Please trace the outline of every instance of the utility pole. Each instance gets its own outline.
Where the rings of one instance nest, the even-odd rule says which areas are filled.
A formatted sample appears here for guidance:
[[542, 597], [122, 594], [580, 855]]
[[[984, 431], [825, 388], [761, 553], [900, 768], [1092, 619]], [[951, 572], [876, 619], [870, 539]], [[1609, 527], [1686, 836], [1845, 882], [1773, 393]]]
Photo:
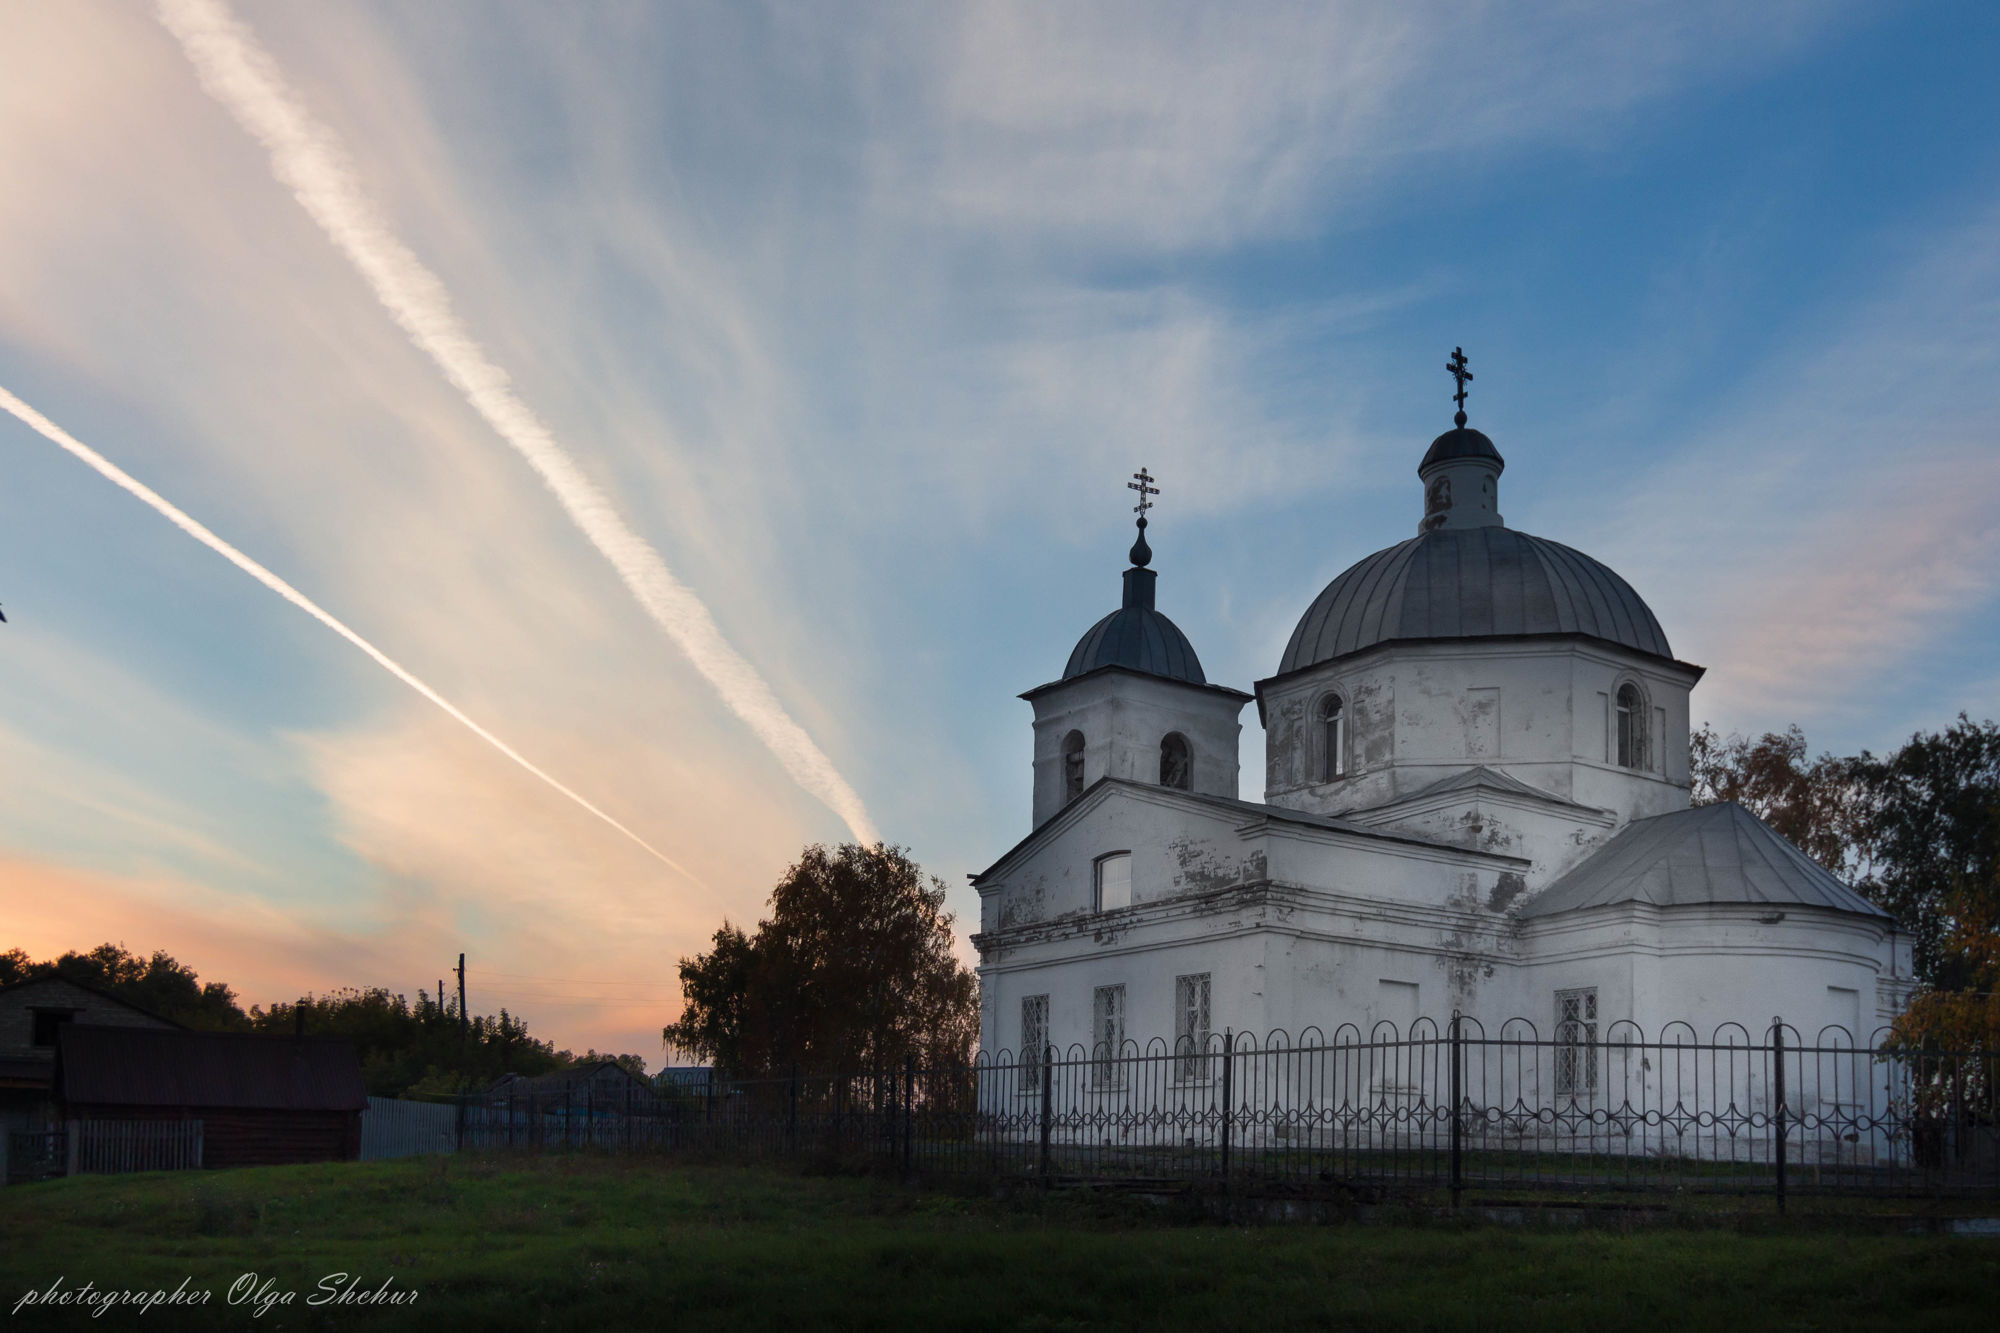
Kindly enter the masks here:
[[462, 1044], [469, 1040], [469, 1023], [466, 1005], [465, 982], [465, 954], [461, 952], [457, 966], [458, 988], [458, 1004], [461, 1023], [461, 1034]]
[[438, 1014], [442, 1017], [447, 1011], [444, 1001], [445, 992], [443, 979], [438, 979], [437, 988], [435, 995], [435, 1003]]

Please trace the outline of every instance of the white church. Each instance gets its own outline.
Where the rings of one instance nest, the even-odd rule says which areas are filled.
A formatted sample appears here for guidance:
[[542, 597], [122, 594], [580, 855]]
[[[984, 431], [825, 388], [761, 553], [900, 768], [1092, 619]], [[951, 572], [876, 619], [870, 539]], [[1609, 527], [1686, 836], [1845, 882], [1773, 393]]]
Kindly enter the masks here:
[[[1415, 536], [1352, 564], [1305, 609], [1275, 670], [1249, 693], [1208, 681], [1191, 642], [1159, 609], [1145, 528], [1151, 477], [1139, 473], [1140, 517], [1120, 607], [1087, 630], [1058, 678], [1023, 694], [1034, 710], [1032, 832], [972, 882], [980, 895], [981, 1048], [989, 1052], [1206, 1043], [1213, 1032], [1330, 1040], [1349, 1023], [1362, 1034], [1467, 1013], [1492, 1034], [1513, 1017], [1591, 1038], [1627, 1019], [1652, 1037], [1677, 1020], [1707, 1036], [1730, 1021], [1758, 1034], [1777, 1016], [1811, 1040], [1830, 1024], [1862, 1041], [1897, 1014], [1911, 990], [1909, 941], [1888, 917], [1737, 804], [1690, 807], [1689, 698], [1704, 669], [1677, 659], [1650, 608], [1621, 576], [1578, 550], [1507, 527], [1498, 506], [1503, 459], [1488, 436], [1465, 424], [1463, 375], [1455, 427], [1433, 441], [1418, 467], [1423, 505]], [[1239, 799], [1239, 715], [1252, 701], [1266, 736], [1265, 802]]]

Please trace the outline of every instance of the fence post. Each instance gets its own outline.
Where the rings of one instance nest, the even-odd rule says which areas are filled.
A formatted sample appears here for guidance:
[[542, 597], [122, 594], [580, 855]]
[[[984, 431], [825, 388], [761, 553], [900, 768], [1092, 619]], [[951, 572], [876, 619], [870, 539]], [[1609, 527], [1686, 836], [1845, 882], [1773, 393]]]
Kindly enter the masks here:
[[1459, 1206], [1463, 1187], [1462, 1156], [1462, 1045], [1461, 1016], [1455, 1009], [1450, 1022], [1450, 1057], [1451, 1063], [1449, 1087], [1451, 1106], [1450, 1137], [1450, 1196], [1453, 1209]]
[[1781, 1017], [1774, 1017], [1772, 1029], [1772, 1048], [1774, 1064], [1774, 1079], [1773, 1086], [1774, 1106], [1773, 1117], [1776, 1202], [1778, 1211], [1782, 1216], [1786, 1208], [1787, 1167], [1786, 1154], [1786, 1092], [1784, 1066], [1784, 1048]]
[[1224, 1037], [1221, 1101], [1222, 1109], [1220, 1149], [1220, 1165], [1222, 1177], [1226, 1187], [1230, 1171], [1230, 1160], [1233, 1090], [1233, 1032], [1226, 1028]]
[[904, 1076], [903, 1122], [903, 1173], [907, 1178], [913, 1170], [913, 1139], [915, 1126], [914, 1105], [915, 1073], [915, 1062], [913, 1057], [906, 1057]]
[[1041, 1105], [1039, 1123], [1039, 1173], [1044, 1187], [1049, 1184], [1053, 1078], [1053, 1045], [1045, 1043], [1042, 1053]]

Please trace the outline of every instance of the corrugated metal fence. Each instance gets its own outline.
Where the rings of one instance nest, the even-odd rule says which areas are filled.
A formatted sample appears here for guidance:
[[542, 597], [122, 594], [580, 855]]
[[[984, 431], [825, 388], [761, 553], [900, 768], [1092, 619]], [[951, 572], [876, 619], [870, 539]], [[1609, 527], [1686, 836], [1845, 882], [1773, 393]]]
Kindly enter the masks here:
[[454, 1152], [457, 1146], [457, 1110], [451, 1105], [374, 1097], [370, 1096], [363, 1116], [360, 1156], [363, 1161], [432, 1153]]

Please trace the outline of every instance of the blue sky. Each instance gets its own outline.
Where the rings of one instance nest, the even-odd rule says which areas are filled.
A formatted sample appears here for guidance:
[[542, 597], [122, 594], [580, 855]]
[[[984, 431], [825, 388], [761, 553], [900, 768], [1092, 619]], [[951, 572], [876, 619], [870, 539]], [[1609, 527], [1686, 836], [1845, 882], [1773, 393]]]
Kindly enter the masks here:
[[[1029, 710], [1012, 696], [1057, 674], [1074, 639], [1115, 603], [1138, 465], [1163, 478], [1153, 537], [1162, 606], [1191, 636], [1211, 678], [1242, 687], [1271, 672], [1297, 615], [1341, 568], [1415, 530], [1417, 458], [1451, 413], [1444, 356], [1463, 344], [1477, 371], [1471, 414], [1507, 455], [1507, 520], [1604, 558], [1654, 605], [1679, 655], [1709, 667], [1694, 711], [1728, 730], [1803, 725], [1817, 748], [1882, 748], [1959, 712], [2000, 713], [2000, 460], [1991, 423], [2000, 334], [1999, 12], [1987, 5], [1681, 4], [1280, 6], [244, 5], [238, 14], [490, 359], [856, 792], [874, 825], [947, 880], [963, 922], [977, 916], [962, 879], [1026, 832]], [[746, 921], [801, 844], [847, 834], [638, 604], [518, 457], [408, 338], [159, 20], [139, 5], [13, 5], [0, 58], [0, 383], [273, 569], [529, 756], [694, 872], [697, 888], [533, 780], [323, 629], [9, 416], [0, 418], [0, 691], [0, 916], [26, 947], [162, 946], [261, 1001], [340, 984], [428, 985], [465, 948], [481, 1006], [509, 1005], [566, 1043], [648, 1051], [677, 1005], [672, 966], [727, 914]], [[1261, 735], [1245, 729], [1245, 796], [1260, 795]]]

